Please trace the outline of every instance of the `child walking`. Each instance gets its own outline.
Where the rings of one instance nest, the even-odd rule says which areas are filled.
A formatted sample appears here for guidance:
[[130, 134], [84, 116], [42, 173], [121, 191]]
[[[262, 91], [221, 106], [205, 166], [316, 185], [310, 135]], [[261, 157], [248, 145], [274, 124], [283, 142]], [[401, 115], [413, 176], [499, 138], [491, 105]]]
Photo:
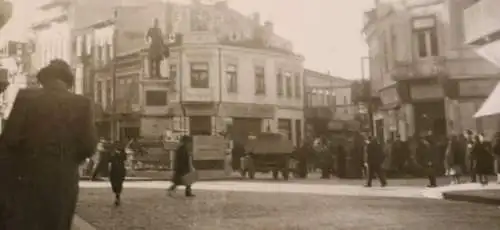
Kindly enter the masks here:
[[112, 154], [110, 158], [110, 179], [112, 190], [115, 195], [115, 203], [114, 201], [115, 206], [119, 206], [121, 202], [121, 195], [126, 174], [125, 162], [127, 157], [124, 148], [120, 143], [116, 142], [113, 149]]

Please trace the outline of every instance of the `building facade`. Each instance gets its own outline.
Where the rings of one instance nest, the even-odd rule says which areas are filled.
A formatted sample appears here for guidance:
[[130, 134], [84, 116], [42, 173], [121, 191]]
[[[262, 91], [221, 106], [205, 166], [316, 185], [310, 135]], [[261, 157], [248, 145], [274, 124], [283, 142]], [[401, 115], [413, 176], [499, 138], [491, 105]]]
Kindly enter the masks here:
[[[109, 65], [104, 64], [97, 68], [94, 63], [100, 60], [97, 49], [102, 49], [101, 53], [116, 53], [118, 62], [116, 72], [117, 79], [116, 96], [117, 108], [120, 112], [120, 128], [122, 135], [135, 135], [159, 137], [166, 129], [193, 135], [205, 135], [226, 133], [234, 139], [243, 141], [251, 134], [263, 131], [280, 132], [298, 144], [302, 143], [304, 130], [303, 100], [303, 57], [294, 53], [290, 42], [274, 34], [272, 22], [260, 23], [258, 15], [245, 16], [229, 8], [225, 2], [207, 5], [194, 1], [190, 4], [149, 3], [132, 10], [136, 6], [118, 10], [118, 16], [113, 20], [109, 18], [82, 27], [74, 32], [78, 49], [92, 53], [79, 56], [91, 56], [94, 64], [91, 68], [95, 70], [93, 83], [87, 87], [98, 104], [102, 105], [105, 114], [113, 104], [112, 72]], [[162, 64], [160, 78], [152, 78], [149, 73], [146, 45], [144, 41], [145, 34], [155, 18], [159, 20], [160, 27], [164, 32], [164, 40], [169, 44], [170, 55]], [[115, 32], [117, 45], [109, 45]], [[82, 58], [76, 58], [84, 66]], [[86, 77], [93, 74], [84, 72]]]
[[335, 131], [341, 131], [353, 129], [350, 125], [358, 112], [357, 105], [354, 104], [352, 98], [352, 89], [353, 81], [307, 69], [304, 69], [304, 76], [305, 98], [304, 112], [306, 120], [306, 133], [308, 137], [312, 137]]
[[474, 1], [434, 0], [422, 0], [418, 1], [379, 1], [375, 9], [365, 13], [365, 21], [364, 34], [369, 47], [370, 71], [372, 86], [379, 94], [382, 104], [374, 116], [376, 126], [384, 126], [384, 139], [399, 134], [404, 138], [431, 132], [437, 135], [456, 134], [468, 129], [490, 134], [496, 126], [491, 119], [474, 119], [473, 114], [492, 90], [499, 76], [500, 70], [476, 54], [471, 46], [465, 45], [463, 25], [463, 11]]
[[500, 67], [500, 25], [498, 22], [500, 18], [494, 11], [500, 7], [500, 2], [493, 0], [483, 0], [475, 1], [471, 0], [467, 1], [462, 1], [465, 5], [463, 15], [464, 28], [465, 42], [472, 47], [479, 55]]
[[4, 122], [8, 117], [13, 106], [18, 91], [29, 86], [30, 85], [29, 72], [31, 65], [30, 53], [31, 47], [29, 43], [18, 41], [6, 41], [0, 44], [0, 87], [5, 90], [0, 96], [0, 130], [3, 129]]

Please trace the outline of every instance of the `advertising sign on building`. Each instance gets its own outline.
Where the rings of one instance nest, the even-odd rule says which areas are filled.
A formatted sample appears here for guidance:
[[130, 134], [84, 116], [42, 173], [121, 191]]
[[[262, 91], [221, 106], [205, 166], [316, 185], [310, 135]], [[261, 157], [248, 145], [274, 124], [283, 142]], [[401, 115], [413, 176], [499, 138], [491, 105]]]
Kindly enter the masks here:
[[225, 151], [227, 147], [227, 143], [223, 136], [193, 136], [193, 160], [225, 160]]

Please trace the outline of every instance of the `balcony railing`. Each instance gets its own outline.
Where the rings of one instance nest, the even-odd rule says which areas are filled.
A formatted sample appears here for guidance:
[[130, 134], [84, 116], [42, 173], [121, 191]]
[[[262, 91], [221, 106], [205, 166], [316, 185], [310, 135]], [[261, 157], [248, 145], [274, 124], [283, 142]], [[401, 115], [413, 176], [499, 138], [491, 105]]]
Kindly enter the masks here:
[[472, 43], [491, 34], [500, 30], [500, 15], [497, 10], [500, 9], [500, 1], [496, 0], [481, 0], [476, 3], [465, 9], [464, 14], [465, 36], [467, 43]]
[[446, 59], [443, 57], [427, 57], [429, 58], [414, 60], [416, 61], [397, 61], [391, 71], [391, 77], [394, 81], [409, 80], [424, 79], [441, 77], [447, 75], [446, 64]]

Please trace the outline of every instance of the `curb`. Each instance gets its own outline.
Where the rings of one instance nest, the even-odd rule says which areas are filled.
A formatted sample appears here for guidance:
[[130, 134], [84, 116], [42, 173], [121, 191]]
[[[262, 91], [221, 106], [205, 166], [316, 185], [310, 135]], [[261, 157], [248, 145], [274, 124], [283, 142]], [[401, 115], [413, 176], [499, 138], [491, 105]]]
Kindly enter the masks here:
[[97, 230], [97, 229], [87, 222], [78, 216], [76, 215], [74, 215], [73, 221], [73, 225], [71, 229], [72, 230]]
[[500, 199], [491, 198], [479, 196], [474, 196], [468, 195], [458, 194], [454, 192], [444, 192], [442, 195], [445, 200], [456, 201], [466, 202], [482, 204], [500, 206]]
[[[168, 178], [136, 178], [130, 177], [132, 178], [126, 178], [125, 181], [128, 182], [142, 182], [161, 181], [169, 181], [172, 179]], [[235, 177], [231, 177], [229, 178], [201, 178], [197, 181], [239, 181], [243, 180], [243, 178]], [[109, 180], [108, 178], [104, 178], [100, 181], [96, 181], [99, 182], [108, 182]], [[80, 178], [80, 181], [91, 181], [87, 178]]]

